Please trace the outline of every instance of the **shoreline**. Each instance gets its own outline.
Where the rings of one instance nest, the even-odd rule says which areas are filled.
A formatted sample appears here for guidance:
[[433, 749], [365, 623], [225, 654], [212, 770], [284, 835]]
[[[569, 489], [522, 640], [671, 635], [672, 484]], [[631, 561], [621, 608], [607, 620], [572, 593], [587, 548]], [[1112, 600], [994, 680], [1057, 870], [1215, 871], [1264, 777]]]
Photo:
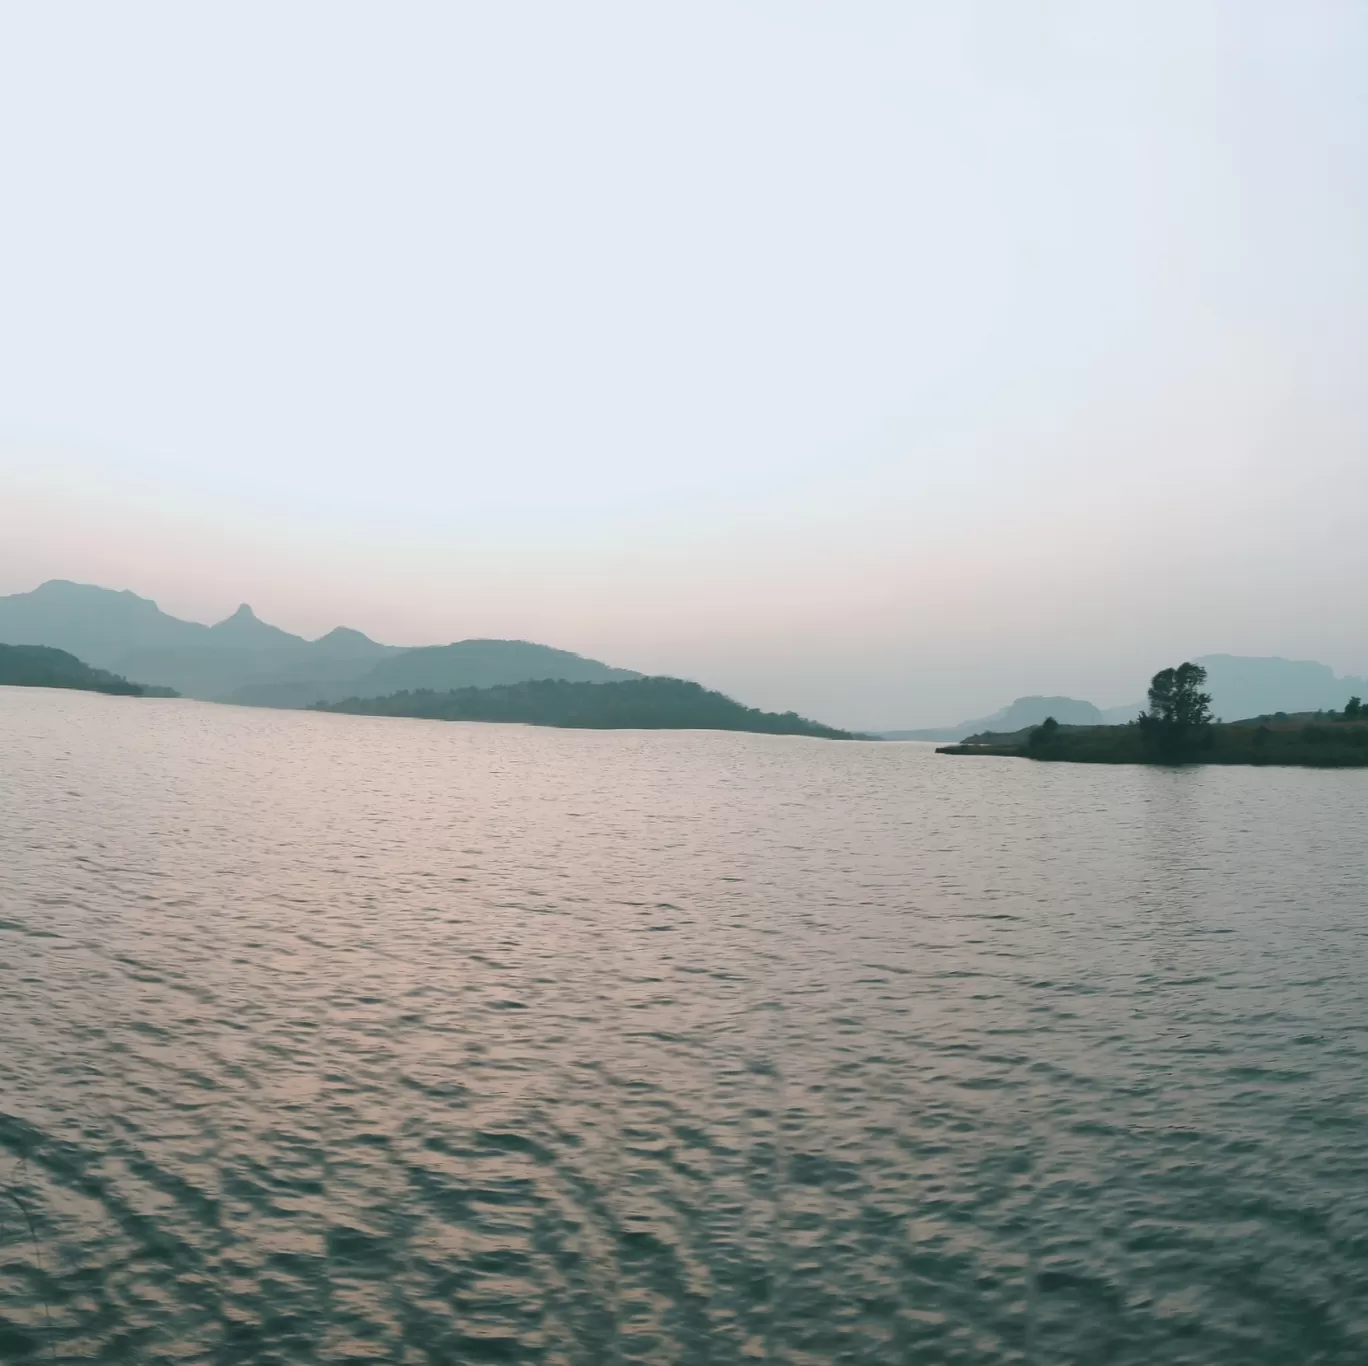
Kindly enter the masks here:
[[1037, 730], [1006, 736], [969, 737], [966, 741], [936, 747], [937, 755], [1020, 758], [1043, 762], [1136, 765], [1156, 767], [1221, 766], [1333, 768], [1368, 768], [1368, 725], [1355, 721], [1329, 720], [1299, 724], [1268, 724], [1260, 718], [1253, 721], [1215, 724], [1179, 751], [1160, 755], [1146, 749], [1138, 726], [1060, 728], [1047, 738]]

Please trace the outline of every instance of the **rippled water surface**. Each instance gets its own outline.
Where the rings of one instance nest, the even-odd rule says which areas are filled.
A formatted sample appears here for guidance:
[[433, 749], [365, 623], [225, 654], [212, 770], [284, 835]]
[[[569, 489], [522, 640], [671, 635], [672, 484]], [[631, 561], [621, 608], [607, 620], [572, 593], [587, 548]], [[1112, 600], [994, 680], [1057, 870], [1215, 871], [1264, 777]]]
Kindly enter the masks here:
[[727, 1363], [1356, 1363], [1368, 1362], [1368, 773], [1243, 769], [1166, 771], [941, 758], [925, 747], [711, 734], [586, 733], [289, 713], [0, 688], [0, 1361]]

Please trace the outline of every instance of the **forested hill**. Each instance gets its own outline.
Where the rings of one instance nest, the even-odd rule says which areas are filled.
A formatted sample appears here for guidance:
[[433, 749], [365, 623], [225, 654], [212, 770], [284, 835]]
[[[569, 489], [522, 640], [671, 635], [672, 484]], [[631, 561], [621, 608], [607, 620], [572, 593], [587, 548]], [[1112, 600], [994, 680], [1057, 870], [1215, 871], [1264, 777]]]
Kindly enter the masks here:
[[67, 651], [45, 646], [0, 644], [0, 685], [75, 689], [131, 696], [168, 695], [170, 690], [133, 683], [116, 674], [89, 666]]
[[662, 677], [651, 677], [600, 683], [541, 680], [484, 688], [466, 688], [443, 692], [422, 690], [400, 692], [384, 697], [350, 700], [316, 706], [319, 711], [448, 720], [518, 723], [558, 727], [605, 729], [705, 729], [846, 739], [856, 738], [852, 733], [819, 724], [790, 712], [775, 714], [744, 706], [694, 682]]

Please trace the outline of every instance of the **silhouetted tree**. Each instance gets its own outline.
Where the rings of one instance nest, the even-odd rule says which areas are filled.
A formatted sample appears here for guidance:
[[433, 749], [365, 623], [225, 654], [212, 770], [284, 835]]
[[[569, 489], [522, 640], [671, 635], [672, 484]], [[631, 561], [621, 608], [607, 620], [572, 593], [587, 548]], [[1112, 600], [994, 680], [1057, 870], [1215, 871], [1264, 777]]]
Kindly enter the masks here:
[[1186, 661], [1176, 668], [1165, 669], [1153, 676], [1148, 693], [1148, 707], [1138, 719], [1145, 750], [1150, 757], [1160, 760], [1179, 760], [1210, 741], [1212, 719], [1210, 694], [1200, 691], [1207, 677], [1205, 668]]
[[1040, 749], [1046, 746], [1055, 739], [1059, 730], [1059, 722], [1052, 716], [1046, 718], [1041, 724], [1032, 730], [1028, 739], [1028, 744], [1031, 749]]
[[1345, 705], [1343, 716], [1345, 720], [1356, 720], [1365, 714], [1361, 699], [1356, 696], [1352, 696]]

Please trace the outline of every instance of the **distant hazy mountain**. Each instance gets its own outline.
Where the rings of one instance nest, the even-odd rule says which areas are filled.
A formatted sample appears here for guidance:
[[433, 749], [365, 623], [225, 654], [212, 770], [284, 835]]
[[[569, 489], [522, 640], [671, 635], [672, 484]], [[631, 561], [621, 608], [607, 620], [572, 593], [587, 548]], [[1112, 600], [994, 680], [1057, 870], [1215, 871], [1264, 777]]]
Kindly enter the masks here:
[[550, 678], [597, 682], [640, 677], [565, 651], [521, 641], [475, 640], [408, 650], [378, 643], [350, 628], [338, 627], [313, 642], [261, 621], [246, 604], [224, 620], [211, 626], [175, 618], [134, 593], [54, 580], [30, 592], [0, 598], [0, 643], [53, 646], [105, 670], [171, 687], [190, 697], [288, 708], [417, 688], [451, 689]]
[[1207, 689], [1212, 695], [1214, 714], [1232, 721], [1280, 711], [1289, 713], [1341, 709], [1351, 695], [1368, 696], [1368, 679], [1352, 676], [1338, 677], [1330, 667], [1318, 662], [1271, 657], [1248, 657], [1219, 654], [1199, 657], [1196, 661], [1208, 670]]
[[465, 687], [481, 688], [541, 678], [553, 678], [571, 682], [625, 681], [642, 677], [633, 671], [614, 668], [570, 652], [522, 641], [473, 639], [447, 645], [412, 649], [378, 663], [365, 680], [385, 691], [428, 689], [439, 691]]
[[121, 592], [53, 579], [33, 591], [0, 598], [0, 640], [15, 644], [44, 644], [69, 651], [85, 661], [108, 668], [116, 658], [138, 649], [173, 649], [205, 640], [209, 628], [163, 614], [154, 603], [125, 590]]
[[963, 722], [953, 727], [881, 732], [885, 739], [952, 741], [985, 731], [1012, 732], [1038, 724], [1051, 716], [1064, 725], [1104, 725], [1103, 714], [1090, 702], [1064, 697], [1028, 696], [1017, 699], [991, 716]]
[[379, 657], [393, 652], [395, 648], [377, 643], [358, 631], [345, 627], [337, 627], [312, 643], [317, 651], [340, 657], [358, 658]]
[[[310, 644], [301, 637], [295, 636], [257, 618], [248, 604], [243, 603], [231, 616], [207, 628], [207, 637], [215, 648], [261, 651], [295, 651]], [[352, 632], [352, 636], [361, 634]]]

